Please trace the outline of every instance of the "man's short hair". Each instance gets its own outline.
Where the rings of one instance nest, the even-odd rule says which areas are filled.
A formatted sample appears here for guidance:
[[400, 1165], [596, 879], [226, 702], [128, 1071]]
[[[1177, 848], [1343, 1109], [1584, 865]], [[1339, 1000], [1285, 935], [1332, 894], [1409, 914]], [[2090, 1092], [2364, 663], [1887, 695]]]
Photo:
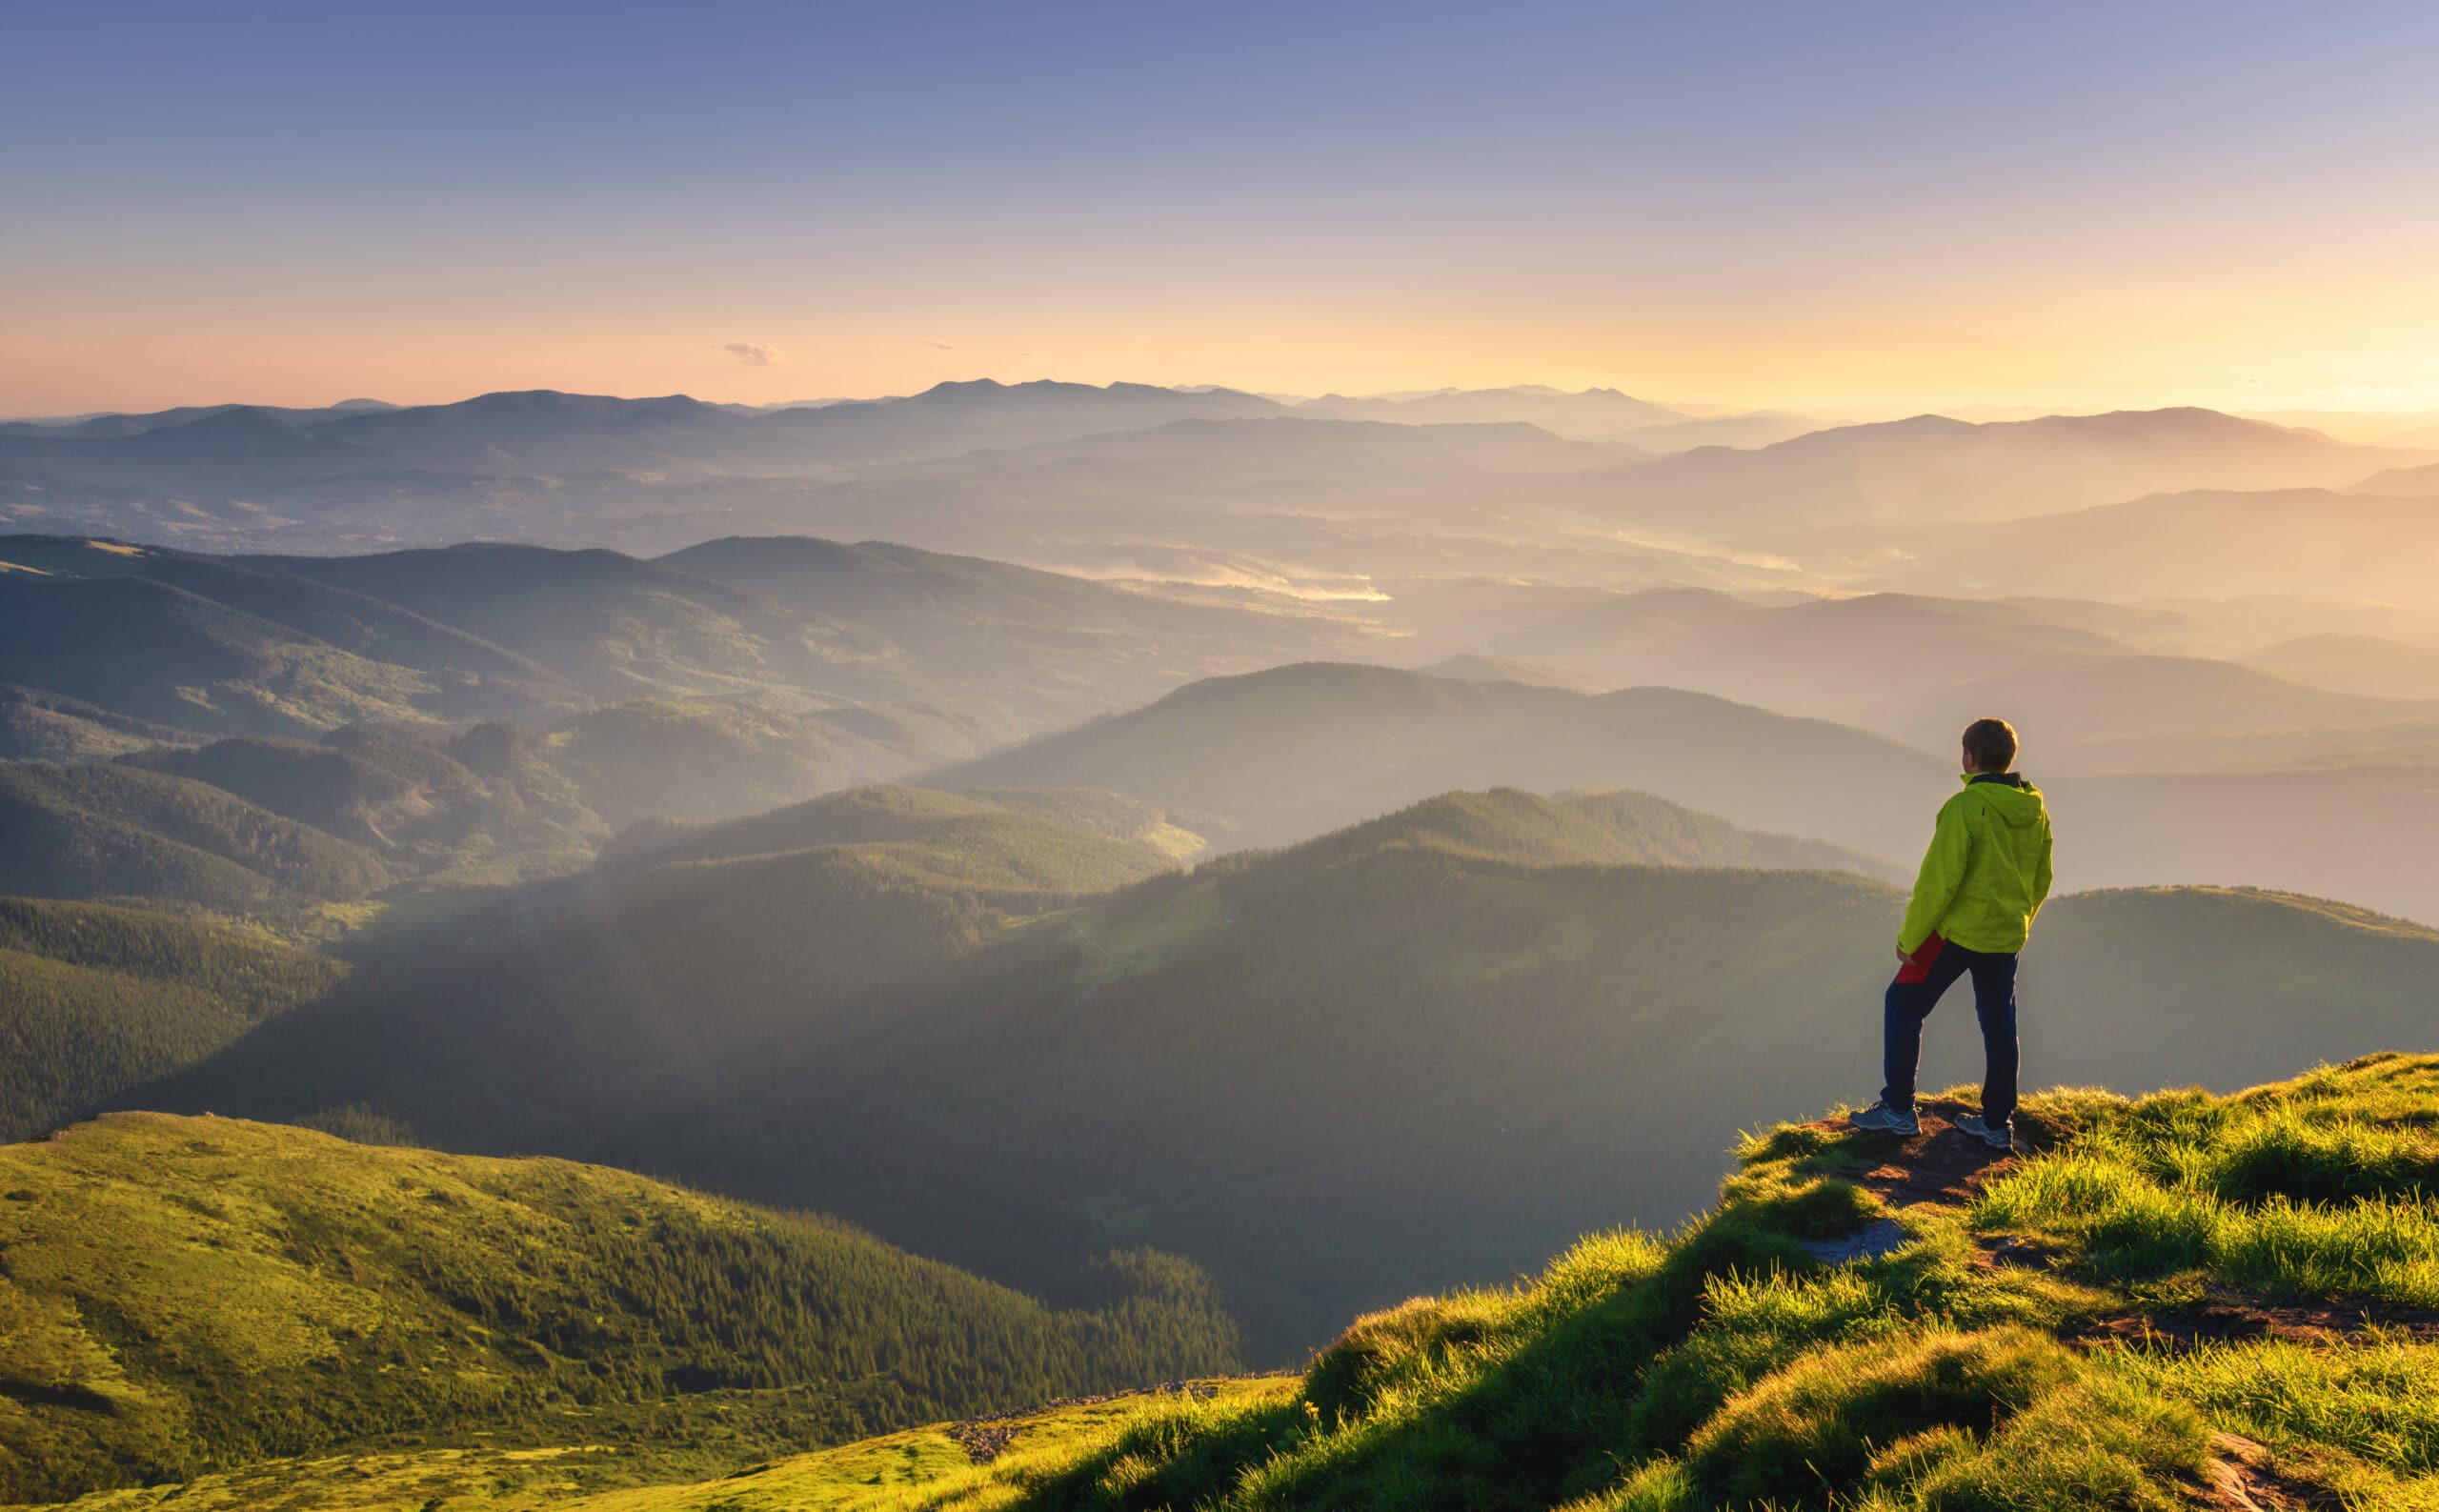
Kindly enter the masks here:
[[1963, 733], [1963, 748], [1971, 757], [1979, 770], [1989, 773], [2005, 773], [2011, 768], [2020, 747], [2017, 733], [2006, 720], [1987, 716], [1970, 723]]

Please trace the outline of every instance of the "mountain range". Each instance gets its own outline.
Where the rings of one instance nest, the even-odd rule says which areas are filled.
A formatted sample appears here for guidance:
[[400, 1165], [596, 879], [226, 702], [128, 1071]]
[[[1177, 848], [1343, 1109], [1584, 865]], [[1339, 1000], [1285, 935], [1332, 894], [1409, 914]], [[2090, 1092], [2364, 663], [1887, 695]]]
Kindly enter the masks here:
[[1977, 424], [1936, 416], [1801, 433], [1764, 415], [1690, 419], [1606, 390], [1572, 394], [1516, 390], [1291, 402], [1224, 390], [975, 381], [898, 398], [751, 411], [678, 397], [627, 399], [536, 391], [412, 408], [280, 412], [237, 406], [0, 429], [0, 517], [27, 529], [245, 550], [344, 551], [494, 538], [660, 553], [722, 534], [865, 535], [1055, 567], [1205, 582], [1349, 582], [1471, 569], [1621, 586], [1677, 580], [1748, 590], [1796, 581], [1774, 558], [1790, 533], [1960, 526], [2124, 502], [2166, 490], [2347, 488], [2430, 462], [2430, 453], [2348, 445], [2315, 433], [2189, 408]]
[[[872, 791], [712, 828], [651, 831], [614, 846], [597, 869], [372, 942], [345, 982], [141, 1095], [146, 1105], [286, 1119], [358, 1104], [453, 1149], [538, 1151], [675, 1173], [723, 1191], [840, 1213], [897, 1242], [1032, 1287], [1115, 1243], [1152, 1242], [1209, 1265], [1264, 1358], [1282, 1358], [1344, 1310], [1516, 1266], [1591, 1221], [1669, 1222], [1702, 1199], [1701, 1181], [1676, 1178], [1753, 1120], [1867, 1089], [1876, 1065], [1876, 1005], [1902, 893], [1863, 874], [1904, 875], [1867, 857], [1750, 831], [1641, 795], [1453, 794], [1300, 846], [1171, 870], [1182, 814], [1099, 798]], [[2026, 980], [2042, 1079], [2234, 1082], [2278, 1058], [2365, 1049], [2413, 1032], [2439, 935], [2342, 906], [2254, 891], [2170, 889], [2076, 895], [2052, 907]], [[1965, 1071], [1969, 1033], [1935, 1038], [1932, 1082]]]

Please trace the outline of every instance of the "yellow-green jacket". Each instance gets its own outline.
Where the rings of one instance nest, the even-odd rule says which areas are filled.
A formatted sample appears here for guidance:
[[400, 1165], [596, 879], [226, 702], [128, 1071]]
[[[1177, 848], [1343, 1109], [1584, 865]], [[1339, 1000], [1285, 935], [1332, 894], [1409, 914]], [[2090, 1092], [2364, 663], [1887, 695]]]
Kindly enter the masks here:
[[1911, 956], [1934, 931], [1956, 944], [1976, 952], [2011, 954], [2025, 947], [2031, 922], [2048, 895], [2052, 880], [2050, 821], [2040, 791], [2017, 775], [1966, 775], [1965, 790], [1943, 805], [1898, 937], [1898, 946]]

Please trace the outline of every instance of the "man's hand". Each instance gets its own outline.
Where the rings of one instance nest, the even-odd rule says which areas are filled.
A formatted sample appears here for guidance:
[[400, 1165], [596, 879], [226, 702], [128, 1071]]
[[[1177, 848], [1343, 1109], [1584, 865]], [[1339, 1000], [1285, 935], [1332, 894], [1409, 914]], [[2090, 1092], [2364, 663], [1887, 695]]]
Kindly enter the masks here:
[[1904, 949], [1902, 945], [1895, 946], [1897, 958], [1903, 963], [1909, 966], [1914, 964], [1914, 957]]

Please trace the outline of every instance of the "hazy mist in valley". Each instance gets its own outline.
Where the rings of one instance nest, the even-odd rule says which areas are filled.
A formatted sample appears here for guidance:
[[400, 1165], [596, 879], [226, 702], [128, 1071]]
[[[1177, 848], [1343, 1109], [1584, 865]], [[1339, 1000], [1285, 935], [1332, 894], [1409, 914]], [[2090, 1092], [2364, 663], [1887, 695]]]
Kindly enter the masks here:
[[[0, 70], [0, 1504], [509, 1507], [794, 1505], [1635, 1508], [1962, 1507], [2203, 1504], [2426, 1506], [2429, 1417], [2361, 1402], [2439, 1388], [2432, 1063], [2439, 1047], [2439, 305], [2427, 265], [2430, 37], [2245, 17], [1891, 15], [1403, 17], [796, 11], [539, 18], [498, 15], [30, 17]], [[2054, 826], [2054, 883], [2020, 961], [2024, 1114], [1960, 1165], [1984, 1061], [1965, 986], [1928, 1019], [1924, 1125], [1872, 1145], [1823, 1119], [1876, 1096], [1892, 945], [1972, 721], [2006, 718]], [[2094, 1422], [2184, 1446], [2040, 1479], [2001, 1406], [2062, 1444]], [[1977, 1348], [1933, 1408], [1806, 1405]]]

